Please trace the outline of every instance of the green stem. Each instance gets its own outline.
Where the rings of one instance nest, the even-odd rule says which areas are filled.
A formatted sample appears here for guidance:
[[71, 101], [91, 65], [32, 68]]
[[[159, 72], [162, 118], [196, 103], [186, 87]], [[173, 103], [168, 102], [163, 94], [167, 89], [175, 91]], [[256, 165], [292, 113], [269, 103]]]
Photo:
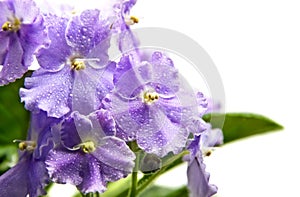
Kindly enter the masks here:
[[[138, 185], [138, 187], [136, 193], [137, 195], [150, 185], [152, 182], [167, 170], [169, 169], [171, 164], [175, 163], [176, 160], [181, 160], [183, 156], [189, 153], [188, 151], [184, 151], [176, 155], [168, 160], [164, 163], [164, 167], [163, 167], [158, 171], [146, 178], [145, 180], [141, 179]], [[171, 168], [177, 166], [175, 165], [176, 166], [171, 166]]]
[[129, 191], [128, 197], [136, 197], [137, 195], [138, 176], [139, 166], [140, 155], [140, 151], [136, 143], [137, 142], [131, 142], [129, 145], [132, 151], [135, 152], [136, 157], [135, 162], [135, 166], [132, 173], [131, 180], [131, 187]]
[[129, 197], [136, 197], [137, 193], [136, 195], [137, 189], [137, 185], [138, 181], [137, 180], [137, 176], [138, 172], [136, 171], [132, 173], [132, 178], [131, 187], [129, 195]]

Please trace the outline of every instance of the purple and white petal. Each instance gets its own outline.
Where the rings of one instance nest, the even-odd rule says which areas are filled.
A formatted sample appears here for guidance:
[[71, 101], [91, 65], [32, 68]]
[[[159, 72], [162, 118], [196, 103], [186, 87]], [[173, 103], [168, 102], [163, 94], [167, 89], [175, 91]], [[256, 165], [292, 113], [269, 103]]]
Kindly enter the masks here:
[[91, 155], [86, 155], [86, 162], [84, 166], [82, 168], [82, 174], [83, 180], [81, 184], [77, 185], [77, 188], [82, 192], [86, 194], [86, 193], [93, 192], [93, 193], [96, 192], [102, 193], [106, 190], [106, 186], [107, 180], [105, 180], [100, 163], [96, 158]]
[[189, 196], [192, 197], [209, 197], [217, 193], [217, 188], [215, 185], [209, 184], [209, 179], [210, 175], [205, 170], [205, 165], [203, 162], [202, 156], [199, 153], [199, 155], [192, 159], [189, 163], [187, 172], [188, 180]]
[[[1, 47], [1, 52], [3, 56], [0, 59], [2, 59], [2, 62], [0, 62], [0, 86], [5, 85], [16, 80], [16, 79], [21, 78], [28, 68], [23, 65], [22, 64], [23, 50], [21, 45], [19, 41], [19, 37], [15, 34], [11, 34], [8, 39], [4, 38], [3, 43]], [[5, 47], [8, 43], [8, 47], [6, 50]], [[2, 33], [1, 31], [0, 34]], [[0, 38], [2, 37], [1, 35]]]
[[216, 146], [223, 144], [223, 140], [224, 138], [223, 133], [221, 129], [217, 128], [212, 129], [211, 126], [211, 124], [208, 124], [208, 127], [206, 131], [201, 134], [201, 141], [200, 143], [202, 148], [208, 148]]
[[[1, 26], [9, 19], [7, 18], [11, 18], [13, 15], [13, 13], [11, 7], [7, 2], [3, 1], [1, 1], [0, 4], [1, 9], [0, 10], [0, 24]], [[0, 35], [2, 33], [1, 31]]]
[[45, 17], [45, 23], [47, 24], [48, 30], [48, 36], [51, 42], [49, 46], [45, 48], [43, 48], [39, 50], [37, 55], [37, 59], [41, 67], [48, 70], [52, 71], [56, 71], [62, 69], [62, 68], [67, 60], [67, 59], [71, 54], [71, 48], [66, 42], [65, 35], [65, 31], [67, 26], [68, 20], [67, 18], [60, 17], [53, 15], [49, 15]]
[[15, 17], [21, 20], [23, 24], [31, 24], [35, 22], [36, 18], [39, 14], [39, 8], [38, 8], [33, 0], [9, 0], [9, 4], [10, 2], [13, 6], [13, 10]]
[[166, 155], [170, 152], [172, 152], [175, 154], [179, 153], [183, 148], [185, 146], [188, 135], [188, 132], [183, 128], [178, 125], [172, 123], [161, 111], [151, 108], [150, 108], [148, 112], [150, 117], [139, 129], [137, 133], [137, 145], [148, 153], [152, 153], [162, 157]]
[[[134, 165], [135, 154], [131, 151], [124, 141], [118, 138], [109, 136], [102, 139], [101, 142], [94, 152], [90, 153], [95, 157], [101, 162], [110, 167], [118, 171], [120, 171], [124, 172], [124, 175], [132, 172]], [[123, 177], [115, 177], [115, 181], [116, 180]]]
[[101, 85], [104, 69], [95, 69], [91, 67], [87, 67], [84, 69], [79, 71], [75, 71], [74, 74], [74, 83], [72, 91], [72, 107], [73, 111], [77, 111], [84, 115], [87, 115], [91, 113], [99, 108], [101, 104], [101, 98], [103, 98], [109, 91], [112, 87], [109, 86], [105, 87], [101, 87]]
[[66, 37], [68, 45], [72, 47], [75, 53], [82, 56], [87, 56], [91, 50], [101, 42], [108, 38], [109, 34], [109, 24], [104, 20], [100, 20], [99, 13], [101, 12], [98, 10], [87, 10], [82, 12], [80, 16], [75, 16], [70, 22], [67, 28], [66, 33]]
[[78, 151], [70, 151], [62, 149], [55, 149], [49, 152], [48, 158], [46, 161], [47, 169], [50, 177], [52, 181], [59, 183], [67, 183], [75, 185], [79, 185], [83, 181], [82, 172], [82, 165], [83, 167], [85, 163], [86, 165], [85, 158], [86, 160], [84, 153], [82, 153]]
[[33, 24], [22, 24], [22, 25], [19, 31], [19, 36], [20, 42], [24, 51], [23, 57], [23, 61], [22, 63], [27, 67], [29, 67], [33, 61], [33, 56], [39, 48], [43, 46], [43, 44], [47, 44], [47, 42], [49, 42], [47, 37], [46, 28], [44, 24], [44, 20], [42, 16], [38, 15], [40, 16], [37, 16]]
[[33, 73], [32, 76], [25, 79], [25, 88], [20, 88], [20, 93], [21, 101], [25, 103], [25, 108], [33, 112], [37, 112], [40, 110], [46, 111], [48, 116], [58, 118], [62, 117], [70, 111], [69, 102], [70, 95], [72, 86], [72, 80], [70, 70], [68, 67], [64, 67], [64, 68], [57, 72], [49, 72], [41, 68]]

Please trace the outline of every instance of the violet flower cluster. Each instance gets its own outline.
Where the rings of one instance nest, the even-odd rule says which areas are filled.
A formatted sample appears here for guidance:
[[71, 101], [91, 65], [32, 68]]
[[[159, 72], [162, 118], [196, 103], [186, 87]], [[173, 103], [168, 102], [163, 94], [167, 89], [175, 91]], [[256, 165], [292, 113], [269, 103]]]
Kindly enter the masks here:
[[[209, 183], [209, 174], [206, 172], [202, 157], [208, 148], [222, 143], [222, 131], [213, 129], [200, 118], [208, 109], [206, 99], [202, 93], [195, 93], [186, 80], [181, 76], [173, 62], [165, 53], [158, 51], [144, 51], [138, 48], [138, 40], [131, 31], [130, 26], [139, 21], [134, 17], [130, 17], [130, 10], [137, 0], [121, 0], [107, 1], [106, 9], [91, 9], [72, 14], [47, 12], [47, 9], [39, 8], [33, 0], [0, 0], [0, 8], [0, 77], [0, 85], [5, 85], [22, 77], [35, 58], [40, 67], [25, 79], [24, 88], [20, 88], [20, 96], [25, 108], [31, 112], [31, 120], [27, 140], [14, 140], [19, 143], [20, 158], [17, 164], [0, 177], [0, 196], [27, 196], [34, 197], [46, 194], [44, 187], [51, 182], [73, 184], [83, 193], [96, 192], [103, 193], [107, 188], [107, 183], [116, 181], [132, 173], [136, 164], [136, 154], [129, 144], [136, 143], [138, 149], [146, 155], [153, 155], [159, 159], [189, 150], [190, 154], [184, 158], [188, 163], [188, 182], [191, 196], [210, 196], [216, 193], [217, 188]], [[117, 37], [118, 46], [122, 56], [119, 60], [115, 60], [108, 53], [113, 37]]]

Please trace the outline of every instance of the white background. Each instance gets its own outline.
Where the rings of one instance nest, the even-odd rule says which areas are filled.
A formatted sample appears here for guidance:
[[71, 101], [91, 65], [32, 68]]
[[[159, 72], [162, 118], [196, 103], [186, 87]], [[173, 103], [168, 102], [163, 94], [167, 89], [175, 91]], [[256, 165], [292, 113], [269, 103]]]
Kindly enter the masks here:
[[[295, 0], [189, 0], [182, 1], [175, 0], [139, 0], [131, 13], [140, 18], [140, 23], [135, 27], [163, 27], [172, 29], [183, 33], [197, 41], [208, 53], [215, 63], [222, 77], [226, 95], [226, 112], [250, 112], [262, 114], [276, 121], [286, 127], [283, 131], [255, 137], [226, 145], [213, 152], [212, 156], [206, 159], [207, 169], [211, 175], [211, 182], [217, 185], [219, 189], [217, 196], [226, 197], [254, 196], [258, 197], [267, 196], [279, 197], [284, 196], [300, 196], [299, 185], [300, 170], [299, 153], [299, 104], [300, 98], [298, 85], [300, 84], [298, 68], [300, 64], [300, 2]], [[158, 184], [177, 186], [185, 183], [185, 165], [159, 180]], [[56, 197], [63, 188], [59, 188], [50, 194]], [[94, 1], [84, 1], [85, 5]]]
[[[273, 119], [283, 125], [285, 129], [279, 132], [251, 138], [241, 141], [226, 145], [213, 152], [212, 156], [206, 159], [207, 168], [211, 175], [211, 182], [217, 185], [219, 189], [217, 196], [226, 197], [254, 196], [258, 197], [267, 196], [300, 196], [299, 185], [300, 170], [299, 153], [299, 105], [300, 98], [299, 93], [299, 84], [300, 47], [300, 2], [289, 0], [282, 1], [274, 0], [189, 0], [184, 1], [174, 0], [155, 0], [145, 1], [138, 2], [132, 13], [142, 18], [139, 26], [145, 26], [164, 27], [176, 30], [186, 34], [198, 42], [209, 54], [215, 63], [222, 77], [226, 96], [226, 112], [252, 112], [262, 114]], [[179, 185], [185, 182], [185, 166], [163, 177], [158, 183], [163, 184]]]

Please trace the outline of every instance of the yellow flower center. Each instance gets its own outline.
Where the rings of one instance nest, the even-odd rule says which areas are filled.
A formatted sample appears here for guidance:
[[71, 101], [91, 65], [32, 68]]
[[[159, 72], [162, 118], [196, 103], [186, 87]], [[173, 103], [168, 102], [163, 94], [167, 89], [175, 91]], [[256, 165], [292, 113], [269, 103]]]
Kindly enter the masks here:
[[137, 17], [133, 16], [127, 17], [129, 16], [125, 17], [125, 23], [128, 25], [133, 25], [139, 23], [139, 19]]
[[12, 21], [14, 22], [8, 21], [6, 21], [2, 26], [2, 30], [5, 31], [13, 31], [15, 32], [19, 30], [21, 25], [21, 21], [18, 19], [16, 18]]
[[12, 142], [19, 142], [18, 147], [21, 151], [33, 151], [36, 147], [36, 142], [32, 141], [27, 141], [15, 140]]
[[94, 152], [96, 149], [95, 145], [92, 141], [89, 141], [85, 142], [80, 145], [81, 147], [83, 152], [88, 154]]
[[77, 70], [82, 70], [86, 68], [84, 61], [75, 59], [74, 58], [71, 62], [71, 69], [75, 70], [79, 71]]
[[143, 96], [143, 101], [147, 104], [151, 104], [155, 102], [159, 99], [159, 94], [155, 92], [145, 92]]

